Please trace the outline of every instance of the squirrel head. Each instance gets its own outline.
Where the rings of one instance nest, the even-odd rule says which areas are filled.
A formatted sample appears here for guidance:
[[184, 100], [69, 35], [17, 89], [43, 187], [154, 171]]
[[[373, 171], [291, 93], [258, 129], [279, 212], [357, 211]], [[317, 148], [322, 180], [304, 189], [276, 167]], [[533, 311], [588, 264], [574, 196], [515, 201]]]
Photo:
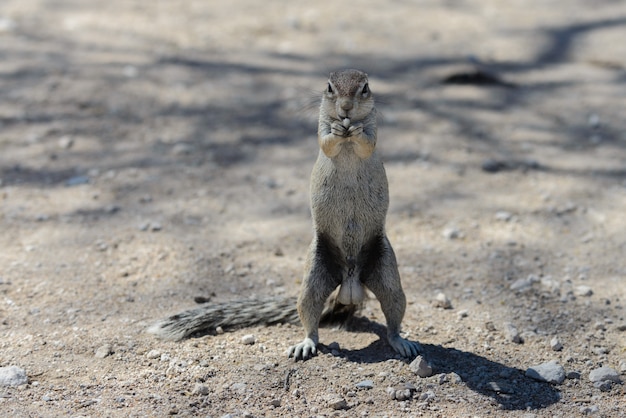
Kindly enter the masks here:
[[327, 87], [322, 97], [322, 101], [321, 106], [327, 115], [333, 119], [340, 120], [347, 118], [353, 121], [357, 121], [362, 120], [370, 114], [374, 108], [374, 99], [368, 85], [368, 78], [367, 74], [359, 70], [353, 69], [345, 69], [330, 73]]

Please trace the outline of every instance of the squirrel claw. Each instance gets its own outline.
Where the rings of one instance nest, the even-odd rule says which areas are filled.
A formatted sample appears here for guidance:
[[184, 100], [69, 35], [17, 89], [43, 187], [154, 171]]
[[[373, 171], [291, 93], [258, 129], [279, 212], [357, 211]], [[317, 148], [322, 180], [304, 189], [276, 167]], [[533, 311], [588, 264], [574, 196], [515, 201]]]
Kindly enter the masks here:
[[311, 338], [306, 338], [300, 343], [290, 347], [287, 351], [288, 357], [293, 357], [295, 361], [302, 360], [306, 360], [312, 357], [317, 354], [316, 344]]
[[411, 341], [403, 338], [398, 335], [392, 338], [389, 338], [389, 342], [393, 349], [402, 356], [406, 358], [415, 358], [419, 353], [422, 349], [421, 345], [417, 342]]

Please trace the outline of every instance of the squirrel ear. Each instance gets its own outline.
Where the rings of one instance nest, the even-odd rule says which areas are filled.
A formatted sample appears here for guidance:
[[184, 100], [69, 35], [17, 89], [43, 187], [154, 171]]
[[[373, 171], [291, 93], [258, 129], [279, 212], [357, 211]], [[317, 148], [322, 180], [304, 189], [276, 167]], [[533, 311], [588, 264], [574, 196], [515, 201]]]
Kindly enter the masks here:
[[331, 84], [329, 81], [327, 88], [327, 93], [328, 93], [332, 94], [333, 93], [333, 89]]

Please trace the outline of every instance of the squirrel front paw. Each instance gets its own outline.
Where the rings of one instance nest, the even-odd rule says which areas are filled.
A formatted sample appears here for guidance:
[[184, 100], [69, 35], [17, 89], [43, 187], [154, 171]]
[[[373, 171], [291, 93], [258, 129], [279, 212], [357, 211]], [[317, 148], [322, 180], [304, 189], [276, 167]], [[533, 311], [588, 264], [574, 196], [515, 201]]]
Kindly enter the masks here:
[[350, 137], [361, 136], [363, 133], [363, 124], [361, 123], [355, 123], [348, 128], [347, 132], [347, 136]]
[[333, 121], [331, 124], [331, 133], [339, 137], [347, 137], [348, 135], [348, 128], [344, 126], [342, 122], [340, 121]]

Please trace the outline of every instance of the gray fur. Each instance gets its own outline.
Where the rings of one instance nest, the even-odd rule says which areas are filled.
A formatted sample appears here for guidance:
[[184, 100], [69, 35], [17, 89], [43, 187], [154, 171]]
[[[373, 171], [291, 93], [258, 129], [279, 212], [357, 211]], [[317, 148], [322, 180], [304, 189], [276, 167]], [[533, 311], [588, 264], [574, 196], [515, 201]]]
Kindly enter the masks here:
[[372, 94], [369, 90], [367, 74], [351, 69], [331, 73], [327, 90], [322, 96], [318, 128], [320, 151], [311, 176], [311, 206], [313, 218], [314, 236], [307, 257], [303, 282], [297, 308], [305, 331], [305, 339], [289, 349], [288, 354], [296, 359], [305, 360], [315, 354], [319, 340], [318, 328], [326, 300], [330, 297], [342, 304], [359, 305], [363, 302], [364, 287], [372, 291], [379, 301], [387, 321], [388, 339], [393, 348], [404, 356], [416, 356], [419, 344], [401, 338], [399, 332], [406, 304], [394, 253], [385, 233], [385, 220], [389, 202], [387, 178], [382, 162], [375, 148], [377, 139], [376, 111]]

